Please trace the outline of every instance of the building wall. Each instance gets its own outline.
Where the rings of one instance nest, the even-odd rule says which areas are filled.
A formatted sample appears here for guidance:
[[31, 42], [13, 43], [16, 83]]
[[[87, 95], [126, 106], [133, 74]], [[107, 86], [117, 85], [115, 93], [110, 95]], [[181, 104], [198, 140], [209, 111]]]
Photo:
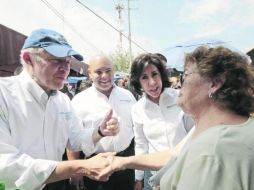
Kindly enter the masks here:
[[24, 42], [26, 38], [26, 36], [2, 25], [0, 23], [0, 76], [12, 76], [15, 69], [19, 66], [20, 66], [19, 58], [19, 54]]
[[[9, 76], [13, 76], [14, 72], [17, 67], [21, 66], [20, 61], [19, 55], [25, 40], [28, 37], [7, 27], [0, 24], [0, 77]], [[87, 71], [88, 65], [84, 63], [74, 59], [72, 61], [71, 69], [71, 73], [69, 73], [73, 76], [82, 76], [87, 75]]]

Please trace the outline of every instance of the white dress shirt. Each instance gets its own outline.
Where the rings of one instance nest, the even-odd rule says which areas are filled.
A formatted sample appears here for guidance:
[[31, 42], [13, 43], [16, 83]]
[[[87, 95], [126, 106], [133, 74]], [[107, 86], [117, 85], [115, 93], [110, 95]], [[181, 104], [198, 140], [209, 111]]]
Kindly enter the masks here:
[[93, 84], [91, 87], [77, 94], [72, 100], [72, 105], [77, 115], [83, 122], [84, 129], [97, 128], [100, 124], [110, 109], [113, 109], [113, 116], [118, 118], [119, 122], [120, 132], [115, 136], [103, 137], [96, 145], [94, 152], [90, 152], [88, 151], [84, 152], [87, 157], [94, 153], [98, 153], [111, 151], [118, 152], [125, 150], [130, 144], [134, 136], [133, 129], [133, 125], [131, 117], [131, 107], [136, 101], [134, 97], [131, 92], [125, 89], [118, 87], [114, 85], [114, 86], [110, 94], [109, 98], [97, 90]]
[[48, 96], [45, 92], [30, 76], [25, 70], [19, 76], [0, 78], [0, 168], [0, 179], [5, 180], [8, 188], [19, 187], [26, 190], [33, 190], [43, 188], [43, 183], [50, 175], [57, 165], [58, 161], [62, 160], [62, 156], [65, 150], [66, 146], [71, 149], [76, 150], [80, 150], [85, 148], [89, 148], [93, 149], [92, 135], [88, 133], [84, 133], [81, 123], [73, 113], [69, 98], [62, 93], [57, 91], [54, 95]]
[[[168, 149], [174, 147], [187, 133], [191, 129], [193, 125], [193, 120], [185, 115], [179, 106], [177, 106], [178, 91], [174, 89], [169, 88], [165, 88], [160, 97], [159, 105], [153, 102], [145, 95], [133, 106], [132, 111], [132, 117], [134, 125], [135, 145], [135, 154], [138, 155], [156, 152]], [[144, 171], [136, 170], [135, 176], [137, 180], [143, 180]]]

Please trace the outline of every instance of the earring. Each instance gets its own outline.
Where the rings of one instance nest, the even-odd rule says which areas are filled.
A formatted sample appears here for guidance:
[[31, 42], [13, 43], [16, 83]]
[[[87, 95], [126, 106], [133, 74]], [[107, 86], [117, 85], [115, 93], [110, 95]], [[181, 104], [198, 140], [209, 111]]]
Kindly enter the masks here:
[[211, 91], [208, 96], [211, 100], [213, 97], [213, 93]]
[[33, 72], [31, 75], [32, 80], [33, 79], [35, 79], [35, 76]]

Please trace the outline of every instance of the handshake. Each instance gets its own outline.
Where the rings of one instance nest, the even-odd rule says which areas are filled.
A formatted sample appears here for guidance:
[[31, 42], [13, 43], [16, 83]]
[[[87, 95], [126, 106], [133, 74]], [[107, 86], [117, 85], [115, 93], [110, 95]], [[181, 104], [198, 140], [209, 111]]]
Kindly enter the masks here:
[[88, 164], [87, 171], [85, 171], [85, 176], [86, 176], [92, 179], [100, 181], [107, 181], [113, 172], [126, 169], [125, 163], [125, 159], [127, 162], [128, 158], [129, 157], [121, 157], [115, 156], [116, 153], [109, 152], [107, 153], [101, 153], [91, 158], [86, 160], [88, 162], [85, 164]]
[[[71, 179], [71, 184], [79, 187], [83, 180], [83, 176], [85, 176], [94, 180], [101, 181], [106, 181], [109, 179], [110, 175], [116, 171], [123, 170], [125, 169], [123, 163], [124, 157], [120, 157], [116, 156], [116, 153], [112, 152], [105, 152], [107, 153], [103, 153], [97, 154], [97, 155], [85, 160], [77, 160], [79, 156], [74, 155], [75, 163], [74, 169], [75, 168], [79, 170], [75, 170], [74, 175], [71, 176], [70, 181]], [[102, 138], [106, 136], [114, 136], [118, 134], [120, 130], [119, 126], [119, 122], [117, 118], [113, 117], [113, 113], [112, 108], [106, 115], [103, 120], [100, 124], [98, 130], [96, 127], [93, 134], [93, 140], [94, 144], [96, 143]], [[73, 156], [71, 156], [71, 160], [73, 160]]]
[[111, 175], [112, 174], [117, 171], [124, 170], [126, 169], [125, 162], [126, 164], [128, 159], [134, 156], [126, 157], [122, 157], [116, 156], [116, 152], [108, 152], [104, 153], [100, 153], [88, 159], [82, 160], [83, 159], [77, 160], [72, 160], [67, 162], [71, 162], [72, 167], [75, 168], [74, 171], [70, 177], [70, 184], [75, 187], [77, 187], [74, 189], [83, 189], [84, 184], [83, 177], [84, 176], [97, 181], [107, 181]]
[[[107, 181], [109, 177], [113, 172], [124, 169], [122, 165], [120, 159], [121, 161], [122, 157], [115, 157], [116, 153], [110, 152], [106, 153], [101, 153], [91, 158], [86, 160], [88, 163], [88, 169], [86, 174], [84, 175], [92, 179], [102, 181]], [[100, 137], [109, 136], [113, 136], [117, 135], [120, 129], [119, 128], [119, 123], [117, 118], [113, 117], [112, 118], [113, 113], [112, 108], [106, 115], [98, 129], [99, 135]]]
[[121, 157], [115, 156], [116, 153], [109, 152], [107, 153], [101, 153], [97, 155], [86, 160], [76, 160], [74, 163], [78, 165], [78, 167], [74, 167], [79, 169], [71, 176], [70, 181], [71, 186], [78, 190], [82, 190], [84, 187], [83, 175], [94, 180], [101, 181], [106, 181], [109, 179], [110, 175], [116, 171], [123, 170], [125, 169], [124, 164], [124, 160], [126, 159], [127, 161], [128, 157]]

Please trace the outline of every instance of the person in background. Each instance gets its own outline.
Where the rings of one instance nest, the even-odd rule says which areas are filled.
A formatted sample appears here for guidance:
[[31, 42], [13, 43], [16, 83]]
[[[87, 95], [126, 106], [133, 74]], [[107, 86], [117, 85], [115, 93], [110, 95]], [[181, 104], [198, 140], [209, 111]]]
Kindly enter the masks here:
[[[131, 67], [130, 78], [130, 85], [138, 94], [144, 96], [132, 107], [132, 117], [134, 125], [135, 145], [135, 154], [139, 155], [161, 151], [174, 147], [189, 131], [193, 126], [193, 120], [184, 114], [181, 108], [177, 105], [178, 91], [167, 87], [169, 84], [165, 66], [160, 57], [155, 54], [147, 53], [141, 55], [134, 59]], [[143, 186], [143, 178], [144, 180], [144, 189], [147, 190], [152, 189], [148, 183], [148, 180], [152, 175], [150, 171], [145, 171], [145, 178], [144, 175], [144, 171], [136, 170], [136, 186], [135, 190], [141, 190]]]
[[171, 76], [173, 77], [169, 77], [169, 82], [171, 83], [170, 88], [179, 89], [181, 88], [180, 80], [180, 76]]
[[159, 53], [155, 53], [154, 55], [158, 56], [161, 60], [161, 61], [165, 67], [166, 69], [167, 67], [167, 59], [163, 54]]
[[115, 83], [118, 87], [125, 88], [125, 82], [123, 78], [119, 78], [121, 79], [117, 79], [115, 82]]
[[70, 99], [70, 101], [73, 97], [73, 94], [69, 92], [68, 83], [64, 83], [64, 85], [62, 89], [60, 91], [67, 95]]
[[[98, 126], [108, 109], [112, 109], [115, 117], [119, 119], [120, 132], [115, 136], [105, 137], [97, 143], [94, 152], [88, 151], [83, 152], [88, 159], [99, 153], [111, 151], [116, 152], [118, 156], [129, 156], [134, 155], [134, 140], [133, 125], [131, 117], [131, 107], [136, 101], [131, 92], [115, 85], [113, 79], [114, 76], [113, 65], [111, 61], [107, 56], [101, 54], [90, 58], [88, 71], [90, 79], [93, 81], [93, 85], [89, 88], [75, 96], [72, 101], [72, 105], [79, 118], [82, 119], [85, 130], [91, 130], [91, 126]], [[86, 190], [133, 190], [135, 181], [134, 176], [134, 170], [127, 170], [114, 173], [107, 182], [99, 182], [85, 178], [84, 182]], [[75, 155], [77, 153], [69, 153], [69, 155], [72, 159], [79, 158], [79, 154]], [[102, 138], [105, 134], [101, 134]]]
[[92, 86], [92, 81], [89, 79], [85, 79], [87, 80], [79, 80], [77, 83], [75, 94], [75, 95], [79, 93], [79, 92], [83, 92], [82, 91], [87, 89], [88, 88]]
[[[254, 71], [250, 63], [246, 57], [225, 47], [217, 47], [213, 48], [199, 47], [191, 53], [186, 55], [184, 71], [182, 82], [182, 87], [180, 91], [178, 103], [186, 113], [193, 117], [195, 124], [195, 129], [188, 139], [180, 153], [176, 158], [173, 150], [160, 153], [162, 157], [171, 157], [170, 161], [160, 170], [156, 176], [152, 177], [151, 182], [161, 190], [194, 190], [201, 189], [212, 190], [216, 189], [245, 190], [254, 189], [254, 172], [254, 152], [253, 148], [254, 140], [253, 136], [254, 130], [254, 118], [249, 115], [254, 112]], [[151, 166], [156, 164], [159, 153], [155, 155], [143, 155], [142, 160], [138, 157], [132, 157], [124, 158], [116, 157], [112, 160], [112, 164], [105, 170], [104, 175], [111, 171], [129, 168], [143, 168]], [[145, 160], [148, 164], [144, 164]]]
[[72, 95], [72, 97], [74, 97], [76, 90], [76, 84], [74, 83], [67, 83], [68, 90]]
[[61, 161], [66, 147], [73, 150], [93, 150], [97, 142], [103, 138], [100, 134], [112, 136], [116, 135], [119, 131], [118, 120], [112, 116], [112, 111], [107, 114], [104, 119], [94, 130], [86, 131], [82, 128], [81, 122], [74, 114], [68, 97], [59, 91], [64, 85], [64, 83], [70, 71], [70, 61], [71, 57], [81, 60], [83, 59], [81, 55], [74, 51], [62, 35], [54, 31], [46, 29], [39, 29], [32, 32], [25, 41], [20, 56], [23, 70], [18, 76], [0, 78], [0, 179], [5, 180], [6, 184], [6, 188], [21, 188], [27, 190], [51, 190], [62, 189], [57, 182], [64, 179], [68, 179], [74, 176], [87, 176], [98, 180], [100, 171], [110, 163], [106, 156], [111, 154], [101, 154], [87, 160]]

